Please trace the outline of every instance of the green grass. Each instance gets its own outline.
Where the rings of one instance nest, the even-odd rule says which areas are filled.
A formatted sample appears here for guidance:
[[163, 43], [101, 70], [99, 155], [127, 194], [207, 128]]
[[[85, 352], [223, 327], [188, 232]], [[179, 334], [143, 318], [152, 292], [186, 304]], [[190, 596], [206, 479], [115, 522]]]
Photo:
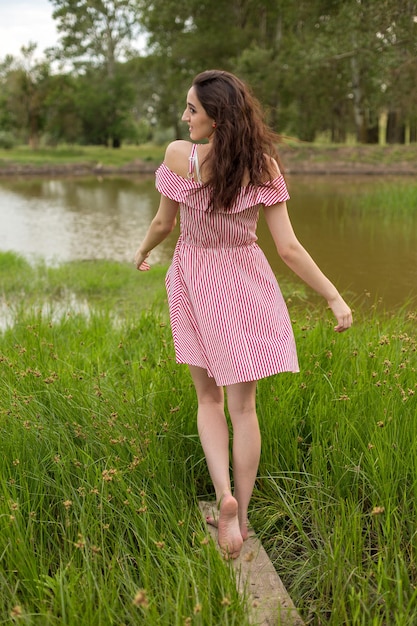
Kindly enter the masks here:
[[153, 144], [142, 144], [138, 146], [126, 145], [118, 149], [113, 149], [102, 146], [73, 146], [41, 147], [35, 150], [25, 146], [19, 146], [10, 150], [0, 149], [0, 168], [11, 164], [30, 165], [77, 164], [81, 163], [94, 165], [100, 163], [105, 166], [123, 166], [136, 160], [140, 160], [158, 163], [163, 160], [164, 148]]
[[[41, 147], [35, 150], [27, 146], [18, 146], [12, 149], [0, 149], [0, 168], [12, 165], [36, 165], [40, 166], [86, 164], [120, 167], [138, 160], [158, 164], [163, 160], [165, 147], [151, 143], [136, 145], [124, 145], [119, 149], [107, 148], [103, 146], [96, 146], [60, 145], [56, 147]], [[288, 139], [278, 147], [282, 154], [284, 163], [289, 159], [293, 162], [304, 161], [324, 163], [337, 160], [346, 163], [379, 164], [388, 167], [401, 163], [415, 164], [417, 160], [417, 144], [380, 146], [369, 144], [365, 145], [361, 144], [355, 145], [311, 143]]]
[[[197, 505], [199, 497], [212, 497], [212, 489], [195, 427], [196, 399], [186, 367], [175, 364], [163, 292], [163, 268], [139, 275], [130, 266], [110, 263], [67, 264], [55, 269], [28, 265], [19, 256], [0, 254], [0, 277], [9, 325], [0, 333], [0, 623], [55, 625], [248, 625], [245, 601], [236, 594], [232, 572], [208, 539]], [[262, 459], [249, 517], [307, 624], [408, 626], [417, 622], [416, 501], [417, 490], [416, 313], [413, 305], [391, 315], [372, 307], [357, 306], [355, 326], [346, 334], [334, 335], [330, 314], [323, 307], [304, 304], [290, 305], [302, 368], [299, 375], [284, 374], [259, 382], [258, 410], [263, 440]]]
[[392, 186], [381, 184], [372, 189], [368, 189], [365, 193], [357, 195], [357, 200], [353, 208], [355, 211], [364, 212], [367, 214], [376, 215], [385, 221], [389, 221], [399, 217], [414, 216], [417, 211], [417, 184], [411, 181], [403, 185], [397, 185], [394, 192]]
[[312, 624], [411, 624], [417, 621], [415, 505], [417, 444], [416, 399], [417, 336], [415, 330], [416, 313], [410, 311], [391, 316], [380, 313], [356, 314], [356, 325], [349, 334], [335, 339], [317, 319], [296, 325], [302, 372], [297, 383], [273, 379], [261, 385], [259, 397], [264, 441], [259, 491], [256, 495], [254, 516], [276, 565]]
[[42, 294], [42, 306], [47, 305], [51, 311], [59, 311], [70, 307], [73, 302], [77, 310], [84, 310], [91, 305], [102, 305], [115, 314], [129, 315], [148, 307], [155, 303], [163, 304], [165, 296], [164, 278], [167, 268], [153, 267], [152, 272], [139, 274], [132, 265], [109, 260], [87, 261], [77, 261], [55, 267], [48, 266], [42, 261], [32, 265], [22, 257], [11, 252], [0, 252], [0, 283], [6, 297], [4, 302], [12, 312], [24, 311], [28, 305], [36, 307], [40, 303], [39, 294]]

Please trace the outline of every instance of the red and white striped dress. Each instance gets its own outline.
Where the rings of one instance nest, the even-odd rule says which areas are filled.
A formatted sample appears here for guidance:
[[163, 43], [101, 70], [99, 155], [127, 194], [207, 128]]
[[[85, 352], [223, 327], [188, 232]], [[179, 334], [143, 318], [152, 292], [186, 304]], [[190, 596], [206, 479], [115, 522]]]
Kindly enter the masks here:
[[[257, 244], [256, 228], [260, 205], [270, 206], [289, 199], [284, 177], [280, 176], [263, 187], [242, 187], [233, 207], [227, 211], [209, 210], [210, 190], [197, 180], [183, 178], [172, 171], [163, 163], [156, 172], [156, 187], [160, 193], [178, 202], [180, 207], [180, 234], [166, 279], [171, 324], [177, 362], [205, 368], [217, 385], [222, 386], [259, 379], [284, 371], [299, 372], [295, 343], [288, 311], [276, 279], [264, 254]], [[192, 165], [195, 156], [194, 145], [190, 159]]]

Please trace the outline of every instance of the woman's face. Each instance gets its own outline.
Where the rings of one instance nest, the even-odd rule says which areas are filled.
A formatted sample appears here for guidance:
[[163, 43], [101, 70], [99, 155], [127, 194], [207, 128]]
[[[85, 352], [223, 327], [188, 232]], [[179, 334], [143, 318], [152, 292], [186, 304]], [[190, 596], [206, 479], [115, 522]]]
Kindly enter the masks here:
[[214, 124], [215, 120], [209, 117], [197, 97], [196, 92], [194, 87], [191, 87], [187, 95], [187, 105], [182, 117], [182, 121], [186, 122], [189, 127], [190, 139], [195, 142], [211, 138], [214, 132], [215, 128]]

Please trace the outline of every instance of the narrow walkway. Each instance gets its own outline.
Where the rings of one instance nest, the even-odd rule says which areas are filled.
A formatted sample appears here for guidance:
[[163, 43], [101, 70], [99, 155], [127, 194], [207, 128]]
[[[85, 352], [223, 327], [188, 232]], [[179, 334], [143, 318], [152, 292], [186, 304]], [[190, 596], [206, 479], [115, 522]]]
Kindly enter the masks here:
[[[251, 624], [258, 626], [305, 626], [274, 567], [256, 535], [252, 531], [243, 546], [241, 554], [238, 559], [231, 561], [236, 573], [236, 583], [239, 591], [246, 594], [249, 600], [248, 608]], [[213, 503], [200, 501], [199, 507], [205, 520], [208, 515], [213, 516]], [[217, 529], [210, 525], [206, 526], [218, 549], [217, 534]]]

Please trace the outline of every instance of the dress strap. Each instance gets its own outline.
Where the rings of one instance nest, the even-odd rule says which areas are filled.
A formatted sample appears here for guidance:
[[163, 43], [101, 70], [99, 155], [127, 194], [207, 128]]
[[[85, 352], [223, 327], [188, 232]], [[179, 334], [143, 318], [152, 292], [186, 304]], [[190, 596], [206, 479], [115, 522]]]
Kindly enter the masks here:
[[198, 158], [197, 151], [197, 144], [192, 144], [191, 152], [189, 157], [188, 178], [192, 181], [194, 178], [194, 171], [196, 175], [197, 181], [201, 183], [200, 175]]

